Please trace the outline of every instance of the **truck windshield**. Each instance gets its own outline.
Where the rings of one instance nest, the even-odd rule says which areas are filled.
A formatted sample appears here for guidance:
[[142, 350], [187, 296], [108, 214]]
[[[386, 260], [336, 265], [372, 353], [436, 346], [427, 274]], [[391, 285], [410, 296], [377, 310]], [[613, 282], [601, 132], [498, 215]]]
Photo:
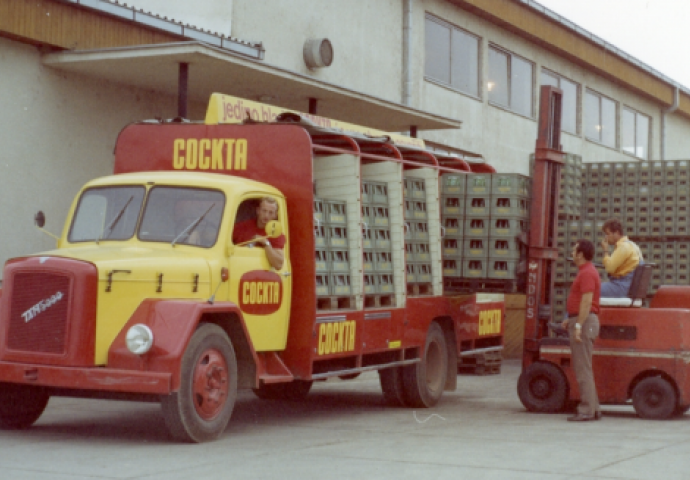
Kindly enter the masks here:
[[210, 247], [216, 243], [225, 203], [225, 195], [221, 192], [212, 190], [177, 187], [155, 187], [150, 190], [144, 211], [138, 238], [143, 241], [162, 242]]
[[69, 242], [83, 242], [105, 240], [125, 240], [132, 237], [136, 227], [145, 193], [145, 187], [125, 186], [119, 187], [109, 187], [93, 188], [85, 191], [79, 200], [68, 238]]

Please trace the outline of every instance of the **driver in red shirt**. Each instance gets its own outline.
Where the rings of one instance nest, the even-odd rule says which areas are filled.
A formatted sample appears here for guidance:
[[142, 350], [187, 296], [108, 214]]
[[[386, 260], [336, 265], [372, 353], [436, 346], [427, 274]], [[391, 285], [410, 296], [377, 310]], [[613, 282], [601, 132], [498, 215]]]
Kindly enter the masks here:
[[[236, 244], [248, 241], [257, 237], [266, 237], [265, 227], [270, 220], [277, 220], [278, 216], [278, 203], [273, 197], [263, 197], [259, 205], [256, 210], [256, 219], [250, 219], [236, 224], [233, 233], [233, 242]], [[284, 253], [283, 249], [286, 241], [285, 237], [282, 233], [279, 237], [270, 239], [266, 238], [257, 241], [250, 245], [260, 246], [264, 248], [270, 265], [277, 270], [281, 269], [284, 263]]]

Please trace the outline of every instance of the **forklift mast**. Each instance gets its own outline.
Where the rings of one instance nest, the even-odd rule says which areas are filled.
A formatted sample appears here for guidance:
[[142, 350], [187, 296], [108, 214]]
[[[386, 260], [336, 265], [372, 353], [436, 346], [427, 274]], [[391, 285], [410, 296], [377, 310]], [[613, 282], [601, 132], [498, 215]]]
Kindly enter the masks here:
[[552, 304], [554, 284], [555, 264], [559, 253], [556, 247], [556, 228], [558, 217], [561, 173], [564, 157], [560, 143], [562, 94], [562, 90], [549, 86], [541, 86], [538, 131], [532, 176], [532, 196], [528, 242], [529, 250], [527, 268], [525, 325], [524, 334], [523, 368], [537, 358], [539, 351], [539, 340], [548, 335], [548, 323], [552, 321]]

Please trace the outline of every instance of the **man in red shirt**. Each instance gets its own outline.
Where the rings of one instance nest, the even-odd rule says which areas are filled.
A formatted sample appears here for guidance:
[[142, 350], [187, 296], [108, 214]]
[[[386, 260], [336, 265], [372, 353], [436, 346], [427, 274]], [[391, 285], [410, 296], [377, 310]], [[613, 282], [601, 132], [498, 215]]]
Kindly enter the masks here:
[[592, 365], [593, 343], [599, 333], [599, 321], [598, 317], [601, 286], [601, 281], [598, 273], [591, 261], [594, 257], [595, 249], [594, 245], [589, 240], [579, 239], [572, 252], [573, 261], [579, 270], [570, 290], [566, 305], [568, 317], [563, 323], [563, 328], [568, 328], [572, 355], [573, 366], [580, 392], [581, 399], [577, 414], [568, 418], [568, 421], [584, 421], [599, 420], [601, 416], [600, 408], [593, 375]]
[[[248, 241], [257, 237], [264, 237], [267, 235], [265, 229], [268, 222], [272, 220], [277, 220], [278, 216], [278, 203], [273, 197], [263, 197], [259, 205], [256, 210], [256, 219], [250, 219], [236, 224], [233, 233], [233, 242], [236, 244]], [[270, 265], [277, 270], [281, 269], [284, 263], [284, 254], [283, 249], [286, 241], [285, 237], [282, 233], [279, 237], [270, 239], [266, 238], [259, 240], [250, 245], [256, 245], [264, 248]]]

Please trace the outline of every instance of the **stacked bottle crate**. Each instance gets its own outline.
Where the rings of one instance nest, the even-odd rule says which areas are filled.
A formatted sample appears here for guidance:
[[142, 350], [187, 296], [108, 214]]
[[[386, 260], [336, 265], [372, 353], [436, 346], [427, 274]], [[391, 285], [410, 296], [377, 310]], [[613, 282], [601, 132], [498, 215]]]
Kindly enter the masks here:
[[314, 198], [315, 236], [316, 286], [317, 297], [346, 297], [351, 295], [350, 265], [348, 248], [346, 202]]
[[363, 181], [362, 186], [363, 251], [364, 293], [372, 299], [380, 301], [369, 302], [368, 305], [391, 304], [394, 291], [391, 234], [390, 230], [391, 224], [388, 192], [386, 182]]
[[[646, 261], [655, 264], [649, 293], [653, 293], [662, 285], [690, 285], [689, 269], [690, 231], [690, 160], [599, 163], [584, 164], [583, 169], [583, 214], [579, 221], [560, 219], [557, 232], [559, 249], [563, 248], [560, 257], [564, 258], [569, 255], [573, 237], [567, 233], [579, 225], [579, 238], [591, 239], [598, 252], [603, 238], [602, 225], [608, 218], [617, 218], [622, 222], [624, 231], [640, 248]], [[556, 265], [556, 290], [562, 289], [565, 297], [576, 271], [571, 263], [559, 260]], [[556, 297], [556, 315], [565, 314], [557, 308], [559, 303]], [[600, 269], [602, 279], [606, 280], [606, 274]], [[595, 261], [601, 261], [599, 254]]]
[[489, 233], [491, 228], [491, 174], [467, 174], [466, 186], [464, 228], [464, 239], [460, 246], [462, 254], [462, 276], [467, 279], [484, 279], [488, 278]]
[[441, 178], [441, 191], [442, 223], [443, 273], [444, 277], [457, 278], [463, 276], [463, 239], [465, 227], [465, 216], [466, 174], [458, 174], [444, 173]]
[[432, 273], [429, 236], [429, 221], [427, 209], [427, 197], [424, 179], [406, 175], [404, 179], [404, 205], [406, 264], [406, 275], [408, 287], [413, 284], [422, 288], [417, 288], [416, 293], [431, 293], [430, 286], [432, 282]]

